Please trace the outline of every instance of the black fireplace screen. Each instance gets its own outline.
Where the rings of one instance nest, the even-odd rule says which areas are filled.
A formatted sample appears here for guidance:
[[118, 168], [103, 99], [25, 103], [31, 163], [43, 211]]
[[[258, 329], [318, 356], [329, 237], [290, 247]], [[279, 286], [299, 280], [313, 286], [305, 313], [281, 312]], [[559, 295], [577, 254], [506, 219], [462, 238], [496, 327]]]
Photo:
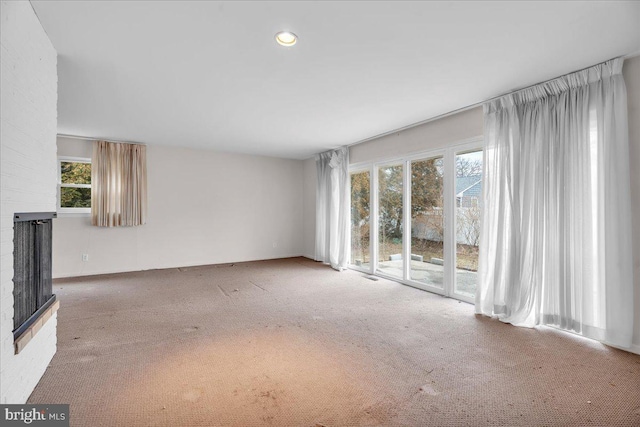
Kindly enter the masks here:
[[38, 318], [39, 314], [55, 301], [55, 296], [52, 292], [52, 219], [56, 217], [56, 213], [19, 213], [14, 216], [14, 329], [14, 337], [18, 337]]

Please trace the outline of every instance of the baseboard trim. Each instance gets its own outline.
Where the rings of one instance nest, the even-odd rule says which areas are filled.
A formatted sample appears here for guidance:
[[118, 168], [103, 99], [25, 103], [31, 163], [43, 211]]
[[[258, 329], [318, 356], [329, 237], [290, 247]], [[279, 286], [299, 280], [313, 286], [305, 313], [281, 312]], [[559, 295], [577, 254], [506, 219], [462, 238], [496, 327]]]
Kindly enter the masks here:
[[238, 261], [234, 261], [214, 262], [207, 264], [196, 263], [162, 267], [154, 267], [146, 269], [126, 270], [101, 270], [87, 273], [83, 272], [79, 274], [72, 274], [54, 275], [53, 280], [97, 276], [101, 275], [116, 274], [139, 272], [158, 270], [168, 270], [172, 269], [209, 266], [232, 264], [237, 264], [249, 262], [253, 262], [277, 260], [305, 257], [304, 255], [297, 254], [293, 255], [285, 255], [272, 258], [268, 258], [250, 259]]
[[602, 343], [610, 347], [616, 348], [620, 350], [626, 351], [632, 353], [640, 355], [640, 344], [632, 344], [630, 347], [626, 348], [613, 345], [606, 343]]

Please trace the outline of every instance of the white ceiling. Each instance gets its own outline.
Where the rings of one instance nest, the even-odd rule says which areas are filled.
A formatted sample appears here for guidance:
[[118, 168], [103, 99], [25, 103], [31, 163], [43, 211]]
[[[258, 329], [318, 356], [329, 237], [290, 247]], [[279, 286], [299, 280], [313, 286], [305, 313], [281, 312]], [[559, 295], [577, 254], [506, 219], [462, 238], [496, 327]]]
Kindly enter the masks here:
[[[31, 1], [58, 54], [59, 86], [58, 133], [156, 144], [203, 148], [301, 159], [341, 145], [350, 144], [615, 57], [640, 51], [640, 2], [184, 2], [152, 1], [129, 2]], [[274, 33], [284, 29], [294, 31], [300, 38], [297, 45], [288, 49], [275, 44]]]

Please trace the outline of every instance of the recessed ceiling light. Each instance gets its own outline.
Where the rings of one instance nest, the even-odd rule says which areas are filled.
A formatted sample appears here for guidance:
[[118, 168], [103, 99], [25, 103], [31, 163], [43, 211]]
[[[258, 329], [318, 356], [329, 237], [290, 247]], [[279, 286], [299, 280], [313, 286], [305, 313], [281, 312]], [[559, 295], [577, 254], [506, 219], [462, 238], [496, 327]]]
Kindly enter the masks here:
[[278, 44], [279, 44], [286, 47], [290, 47], [296, 44], [297, 40], [297, 36], [293, 33], [288, 31], [281, 31], [275, 35], [275, 38]]

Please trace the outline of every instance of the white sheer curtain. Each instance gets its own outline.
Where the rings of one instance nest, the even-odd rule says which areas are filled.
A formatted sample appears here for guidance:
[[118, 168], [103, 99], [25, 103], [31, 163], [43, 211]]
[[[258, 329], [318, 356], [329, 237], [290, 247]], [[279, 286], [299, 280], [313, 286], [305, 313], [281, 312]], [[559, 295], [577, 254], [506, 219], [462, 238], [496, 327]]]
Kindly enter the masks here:
[[349, 151], [346, 146], [337, 150], [323, 153], [316, 155], [317, 178], [316, 205], [316, 247], [315, 254], [316, 260], [328, 263], [336, 270], [341, 270], [347, 267], [349, 246], [349, 211], [350, 207], [348, 166], [349, 162]]
[[484, 208], [479, 271], [479, 286], [476, 296], [476, 312], [497, 317], [502, 321], [524, 326], [551, 325], [618, 346], [631, 346], [633, 323], [633, 286], [629, 159], [626, 88], [621, 74], [623, 59], [615, 59], [593, 67], [501, 98], [485, 104]]

